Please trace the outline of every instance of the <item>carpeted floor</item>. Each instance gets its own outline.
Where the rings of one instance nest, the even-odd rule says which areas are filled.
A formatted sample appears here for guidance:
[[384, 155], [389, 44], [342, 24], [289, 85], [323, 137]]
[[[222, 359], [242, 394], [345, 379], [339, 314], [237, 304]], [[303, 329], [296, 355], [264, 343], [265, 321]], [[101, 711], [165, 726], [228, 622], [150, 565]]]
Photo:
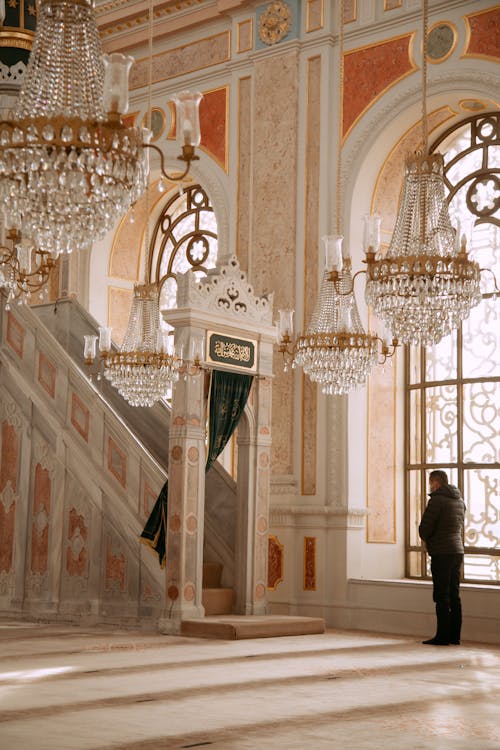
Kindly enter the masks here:
[[0, 747], [4, 750], [156, 750], [205, 747], [215, 750], [265, 750], [273, 748], [324, 750], [498, 750], [500, 746], [500, 647], [475, 644], [440, 648], [424, 646], [412, 638], [329, 630], [326, 634], [237, 641], [216, 641], [109, 630], [29, 624], [0, 621]]

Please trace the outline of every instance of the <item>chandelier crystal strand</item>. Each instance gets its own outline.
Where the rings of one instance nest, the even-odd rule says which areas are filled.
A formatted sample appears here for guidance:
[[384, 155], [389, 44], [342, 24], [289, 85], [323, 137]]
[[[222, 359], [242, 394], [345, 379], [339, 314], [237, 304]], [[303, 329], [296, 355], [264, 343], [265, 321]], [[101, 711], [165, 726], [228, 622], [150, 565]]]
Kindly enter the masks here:
[[8, 226], [16, 227], [39, 248], [53, 256], [85, 248], [104, 235], [145, 189], [146, 173], [142, 135], [138, 128], [124, 127], [121, 116], [126, 110], [105, 112], [103, 90], [104, 73], [102, 49], [90, 0], [41, 0], [38, 7], [38, 24], [27, 70], [12, 119], [0, 122], [0, 205], [4, 206]]
[[367, 253], [367, 268], [366, 301], [395, 337], [405, 344], [430, 346], [436, 344], [469, 316], [471, 309], [481, 301], [479, 265], [468, 257], [465, 239], [461, 240], [451, 223], [445, 192], [443, 155], [428, 153], [428, 132], [426, 98], [427, 86], [427, 38], [428, 16], [427, 0], [423, 2], [422, 118], [422, 150], [407, 158], [402, 197], [391, 242], [387, 252], [382, 258], [376, 257], [372, 247]]

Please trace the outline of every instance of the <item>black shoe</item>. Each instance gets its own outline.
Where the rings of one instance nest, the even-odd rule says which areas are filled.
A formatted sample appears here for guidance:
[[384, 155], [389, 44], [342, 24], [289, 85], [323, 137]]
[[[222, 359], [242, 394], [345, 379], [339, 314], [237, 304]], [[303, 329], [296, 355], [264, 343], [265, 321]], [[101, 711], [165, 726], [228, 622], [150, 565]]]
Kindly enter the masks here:
[[450, 642], [446, 641], [438, 640], [437, 638], [432, 638], [421, 642], [425, 645], [448, 646]]

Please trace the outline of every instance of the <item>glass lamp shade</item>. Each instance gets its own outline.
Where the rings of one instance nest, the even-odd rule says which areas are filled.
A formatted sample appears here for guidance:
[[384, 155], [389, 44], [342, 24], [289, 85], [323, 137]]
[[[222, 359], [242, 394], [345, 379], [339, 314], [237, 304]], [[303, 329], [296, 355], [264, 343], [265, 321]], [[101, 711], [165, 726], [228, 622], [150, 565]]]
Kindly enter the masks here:
[[99, 327], [99, 348], [100, 352], [107, 352], [111, 350], [111, 335], [112, 331], [111, 327]]
[[283, 309], [279, 311], [279, 335], [281, 341], [287, 337], [290, 338], [293, 336], [293, 323], [294, 309]]
[[96, 354], [96, 344], [98, 337], [94, 335], [84, 335], [84, 356], [87, 361], [94, 361]]
[[21, 242], [16, 245], [17, 256], [21, 270], [26, 274], [30, 274], [32, 269], [32, 245]]
[[365, 214], [363, 218], [364, 222], [364, 229], [363, 248], [366, 253], [369, 249], [370, 250], [376, 253], [379, 249], [380, 245], [380, 238], [381, 216], [377, 214]]
[[342, 269], [342, 246], [343, 236], [329, 235], [321, 238], [324, 243], [325, 249], [325, 266], [328, 271], [335, 271], [340, 272]]
[[118, 113], [123, 114], [128, 111], [128, 81], [130, 69], [134, 61], [133, 57], [117, 53], [103, 56], [104, 70], [104, 96], [103, 103], [105, 113]]
[[199, 108], [202, 97], [201, 92], [182, 91], [175, 95], [172, 99], [176, 107], [176, 137], [177, 141], [181, 147], [185, 145], [195, 147], [199, 146], [201, 140], [201, 136], [199, 114]]

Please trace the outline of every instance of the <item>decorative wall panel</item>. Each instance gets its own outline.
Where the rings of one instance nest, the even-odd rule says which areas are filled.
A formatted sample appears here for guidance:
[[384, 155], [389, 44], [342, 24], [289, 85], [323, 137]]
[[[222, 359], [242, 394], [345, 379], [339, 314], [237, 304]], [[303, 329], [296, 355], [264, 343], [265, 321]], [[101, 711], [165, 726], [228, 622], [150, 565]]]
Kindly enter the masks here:
[[108, 438], [108, 469], [123, 487], [126, 487], [127, 473], [127, 458], [125, 453], [120, 448], [110, 435]]
[[13, 314], [9, 310], [7, 320], [7, 324], [6, 341], [17, 355], [22, 359], [24, 350], [24, 340], [26, 331], [22, 324], [15, 318]]
[[89, 433], [90, 415], [89, 409], [85, 405], [75, 393], [72, 393], [71, 402], [71, 423], [84, 440], [88, 442]]
[[284, 559], [284, 547], [280, 542], [277, 536], [273, 535], [269, 535], [268, 544], [268, 588], [271, 590], [276, 590], [279, 584], [283, 581]]
[[200, 148], [212, 156], [219, 165], [227, 172], [228, 166], [227, 112], [229, 96], [229, 88], [225, 86], [223, 87], [209, 91], [203, 92], [203, 98], [200, 104], [200, 127], [202, 135], [201, 144]]
[[[228, 30], [224, 32], [154, 55], [153, 64], [152, 79], [154, 83], [174, 77], [182, 76], [194, 71], [203, 69], [226, 62], [230, 59], [230, 34]], [[130, 90], [147, 86], [148, 79], [149, 59], [144, 58], [135, 62], [131, 70], [130, 77]]]
[[[256, 63], [254, 93], [253, 188], [252, 257], [249, 264], [256, 294], [274, 290], [274, 310], [292, 304], [295, 292], [295, 277], [296, 209], [294, 200], [284, 200], [284, 186], [295, 186], [297, 179], [297, 131], [288, 124], [296, 121], [298, 116], [298, 54], [294, 49], [279, 56], [263, 57]], [[291, 373], [284, 374], [277, 367], [273, 388], [273, 435], [272, 456], [273, 474], [292, 475], [296, 468], [293, 464], [293, 410], [289, 407], [293, 401], [293, 379]]]
[[357, 18], [357, 0], [344, 0], [344, 23], [349, 23], [355, 21]]
[[51, 398], [54, 398], [55, 394], [55, 390], [57, 370], [48, 357], [40, 351], [39, 355], [38, 376], [38, 381]]
[[342, 116], [342, 134], [344, 138], [369, 107], [373, 105], [389, 88], [417, 69], [411, 55], [411, 45], [414, 34], [410, 33], [399, 37], [365, 47], [349, 51], [344, 54], [344, 82]]
[[237, 33], [236, 52], [241, 53], [246, 52], [251, 50], [253, 46], [253, 19], [249, 18], [237, 24]]
[[500, 6], [496, 5], [490, 9], [464, 17], [468, 27], [468, 41], [465, 56], [492, 59], [498, 59], [500, 55]]
[[304, 582], [303, 587], [305, 591], [316, 591], [316, 537], [305, 536], [304, 539]]
[[127, 561], [124, 552], [122, 551], [118, 542], [107, 535], [106, 539], [105, 566], [105, 591], [122, 594], [126, 592], [127, 574]]
[[[16, 429], [13, 425], [4, 420], [1, 427], [1, 452], [0, 475], [0, 595], [8, 592], [3, 590], [2, 579], [11, 572], [13, 563], [14, 536], [16, 505], [18, 500], [17, 493], [17, 484], [19, 453], [19, 440]], [[4, 580], [5, 588], [7, 588], [7, 584]]]
[[367, 541], [375, 543], [396, 543], [396, 414], [397, 352], [392, 361], [393, 367], [374, 367], [370, 375], [368, 385], [367, 466], [367, 506], [369, 510], [367, 517]]
[[308, 33], [322, 29], [324, 25], [324, 0], [307, 0], [306, 11], [306, 32]]

